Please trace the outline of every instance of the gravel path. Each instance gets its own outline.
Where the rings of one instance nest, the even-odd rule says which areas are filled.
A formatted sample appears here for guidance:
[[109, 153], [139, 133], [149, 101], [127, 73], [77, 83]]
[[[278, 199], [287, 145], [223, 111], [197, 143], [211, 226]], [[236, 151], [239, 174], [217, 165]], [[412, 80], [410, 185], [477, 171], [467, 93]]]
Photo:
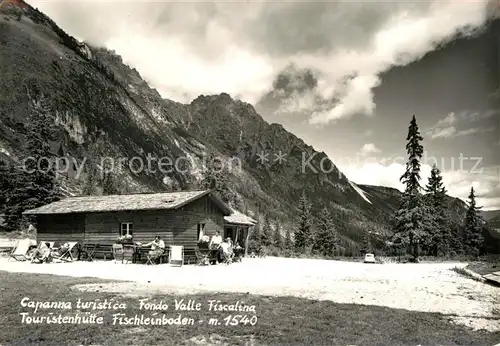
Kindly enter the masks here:
[[27, 272], [134, 281], [105, 284], [79, 285], [74, 288], [84, 291], [107, 291], [132, 296], [145, 296], [159, 293], [172, 292], [183, 294], [212, 291], [221, 292], [241, 292], [245, 293], [282, 296], [287, 295], [322, 300], [329, 300], [341, 303], [349, 303], [384, 306], [426, 312], [437, 312], [449, 315], [451, 320], [478, 329], [483, 328], [492, 331], [500, 331], [500, 316], [493, 312], [500, 310], [500, 288], [487, 285], [461, 276], [449, 269], [457, 266], [464, 267], [466, 263], [375, 264], [299, 259], [267, 258], [265, 259], [246, 259], [241, 263], [204, 267], [192, 266], [172, 267], [168, 265], [150, 266], [109, 262], [85, 262], [42, 264], [38, 265], [0, 260], [0, 267], [4, 270], [14, 272]]

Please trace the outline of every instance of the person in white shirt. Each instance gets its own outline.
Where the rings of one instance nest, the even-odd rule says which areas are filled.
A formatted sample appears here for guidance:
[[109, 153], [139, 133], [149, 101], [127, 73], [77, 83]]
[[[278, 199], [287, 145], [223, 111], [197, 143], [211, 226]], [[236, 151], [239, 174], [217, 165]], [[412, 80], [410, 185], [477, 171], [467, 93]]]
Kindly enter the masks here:
[[216, 234], [212, 236], [209, 247], [211, 248], [209, 249], [218, 249], [222, 242], [222, 238], [217, 230], [215, 233]]
[[51, 253], [50, 247], [50, 243], [41, 241], [38, 247], [34, 252], [32, 255], [31, 262], [33, 263], [37, 261], [40, 261], [40, 263], [43, 263], [47, 261]]
[[227, 238], [225, 241], [220, 244], [221, 258], [225, 258], [232, 257], [233, 253], [233, 249], [232, 242], [230, 238]]
[[226, 241], [222, 242], [220, 245], [220, 247], [224, 253], [224, 254], [228, 254], [230, 252], [230, 248], [231, 246], [230, 242], [226, 239]]
[[156, 236], [154, 240], [152, 242], [142, 245], [146, 247], [151, 245], [151, 250], [149, 254], [154, 257], [158, 257], [162, 255], [164, 251], [165, 247], [165, 244], [163, 240], [158, 236]]

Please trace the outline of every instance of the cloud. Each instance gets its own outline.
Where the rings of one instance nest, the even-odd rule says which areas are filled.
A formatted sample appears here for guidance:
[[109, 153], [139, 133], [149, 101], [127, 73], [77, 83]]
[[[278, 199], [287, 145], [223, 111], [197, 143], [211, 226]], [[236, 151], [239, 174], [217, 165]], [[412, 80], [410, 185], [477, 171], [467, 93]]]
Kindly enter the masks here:
[[433, 127], [439, 127], [452, 125], [461, 122], [476, 122], [482, 120], [488, 119], [499, 113], [499, 111], [494, 109], [490, 109], [482, 112], [472, 111], [451, 112], [442, 119], [439, 120]]
[[310, 123], [322, 124], [359, 114], [372, 115], [375, 109], [372, 90], [380, 83], [379, 75], [394, 66], [404, 65], [420, 58], [459, 33], [469, 33], [483, 24], [487, 16], [486, 1], [457, 2], [440, 0], [415, 2], [282, 2], [266, 1], [244, 2], [148, 2], [141, 0], [127, 3], [115, 1], [97, 2], [89, 0], [69, 1], [49, 1], [35, 0], [29, 2], [46, 13], [71, 34], [90, 43], [114, 49], [129, 64], [136, 68], [146, 80], [164, 96], [186, 103], [198, 95], [225, 92], [254, 104], [274, 90], [273, 81], [292, 63], [298, 71], [313, 70], [316, 83], [308, 85], [308, 89], [283, 95], [290, 102], [283, 102], [283, 110], [305, 109], [311, 117]]
[[[495, 110], [489, 110], [484, 112], [477, 112], [463, 111], [459, 113], [451, 112], [445, 117], [439, 120], [436, 124], [426, 131], [424, 132], [433, 139], [443, 138], [443, 139], [469, 135], [479, 133], [484, 133], [493, 131], [497, 128], [493, 126], [485, 127], [469, 127], [472, 123], [479, 122], [490, 118], [499, 113]], [[465, 125], [469, 128], [458, 130], [457, 127], [464, 127]]]
[[432, 139], [444, 138], [444, 139], [470, 135], [472, 134], [481, 133], [491, 132], [495, 130], [495, 127], [479, 128], [471, 128], [463, 130], [458, 131], [454, 126], [448, 126], [450, 127], [431, 129], [426, 133], [431, 136]]
[[456, 133], [456, 128], [453, 126], [448, 126], [450, 127], [431, 129], [428, 133], [433, 139], [440, 138], [448, 138], [453, 137]]
[[381, 151], [380, 149], [376, 147], [373, 143], [366, 143], [368, 144], [364, 144], [360, 151], [360, 154], [364, 156], [367, 155], [371, 154], [380, 153]]
[[435, 126], [438, 127], [444, 126], [448, 125], [448, 126], [453, 124], [457, 122], [458, 118], [453, 111], [444, 118], [440, 120], [439, 120]]
[[290, 114], [296, 112], [302, 112], [311, 109], [318, 101], [314, 94], [310, 93], [309, 91], [316, 88], [318, 83], [316, 74], [314, 70], [300, 68], [294, 64], [290, 64], [276, 76], [272, 84], [274, 89], [261, 98], [257, 108], [274, 109], [274, 115], [285, 114]]

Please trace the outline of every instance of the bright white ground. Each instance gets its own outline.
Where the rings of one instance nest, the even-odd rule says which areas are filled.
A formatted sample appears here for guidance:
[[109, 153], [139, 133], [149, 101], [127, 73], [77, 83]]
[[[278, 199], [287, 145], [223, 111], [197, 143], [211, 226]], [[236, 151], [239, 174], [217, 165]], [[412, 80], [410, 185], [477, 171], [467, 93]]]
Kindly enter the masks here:
[[125, 295], [144, 296], [159, 293], [175, 292], [185, 294], [210, 291], [223, 292], [241, 292], [255, 294], [304, 297], [309, 299], [330, 300], [334, 302], [384, 306], [419, 311], [459, 315], [452, 318], [455, 322], [465, 324], [477, 329], [483, 328], [493, 331], [500, 330], [500, 318], [492, 311], [500, 309], [500, 289], [459, 275], [449, 269], [457, 266], [464, 267], [466, 263], [372, 264], [318, 260], [273, 258], [261, 259], [244, 259], [243, 262], [230, 265], [172, 267], [168, 264], [153, 266], [137, 264], [123, 264], [110, 261], [39, 264], [17, 262], [0, 259], [0, 270], [11, 272], [40, 273], [81, 277], [94, 277], [108, 279], [134, 281], [108, 284], [80, 285], [74, 288], [87, 291], [114, 292]]

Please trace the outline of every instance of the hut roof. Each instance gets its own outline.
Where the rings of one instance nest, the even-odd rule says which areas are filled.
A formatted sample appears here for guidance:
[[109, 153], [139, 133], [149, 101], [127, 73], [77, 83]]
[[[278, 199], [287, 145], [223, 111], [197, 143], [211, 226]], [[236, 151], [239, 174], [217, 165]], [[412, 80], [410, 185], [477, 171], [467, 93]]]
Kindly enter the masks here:
[[257, 224], [257, 221], [235, 209], [231, 208], [231, 213], [229, 216], [225, 216], [224, 218], [225, 222], [232, 224], [251, 226]]
[[104, 212], [146, 210], [162, 210], [177, 209], [208, 195], [223, 211], [226, 215], [224, 218], [225, 222], [231, 224], [251, 226], [255, 225], [257, 221], [246, 215], [228, 206], [210, 190], [205, 190], [201, 191], [187, 191], [167, 193], [148, 193], [124, 195], [92, 196], [78, 197], [70, 197], [33, 209], [24, 212], [23, 214], [32, 215], [68, 214], [77, 213]]
[[125, 211], [142, 210], [161, 210], [178, 209], [206, 195], [219, 205], [226, 215], [230, 215], [232, 211], [227, 205], [209, 190], [202, 191], [189, 191], [166, 193], [158, 193], [146, 194], [148, 193], [125, 195], [91, 196], [81, 197], [73, 197], [67, 198], [33, 209], [24, 212], [23, 214], [33, 215], [48, 214], [64, 214], [77, 213], [100, 212]]

